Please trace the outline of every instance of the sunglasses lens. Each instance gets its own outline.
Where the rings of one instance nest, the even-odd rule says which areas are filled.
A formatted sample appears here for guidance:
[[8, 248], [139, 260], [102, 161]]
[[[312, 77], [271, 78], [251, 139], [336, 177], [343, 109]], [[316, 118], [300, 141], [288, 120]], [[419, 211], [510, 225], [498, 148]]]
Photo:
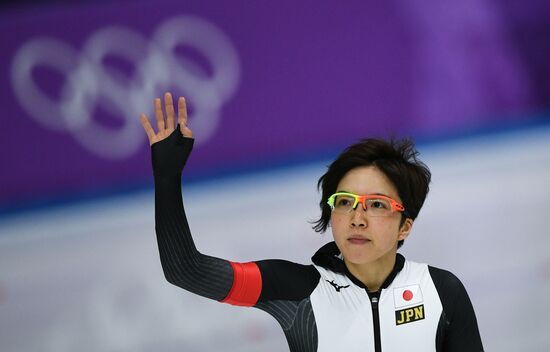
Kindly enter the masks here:
[[379, 199], [368, 199], [366, 200], [367, 208], [367, 212], [372, 216], [387, 216], [391, 215], [392, 211], [391, 205], [390, 201], [389, 201], [385, 199], [381, 198]]
[[355, 202], [355, 198], [349, 195], [337, 195], [334, 199], [334, 211], [342, 213], [352, 212], [353, 206]]

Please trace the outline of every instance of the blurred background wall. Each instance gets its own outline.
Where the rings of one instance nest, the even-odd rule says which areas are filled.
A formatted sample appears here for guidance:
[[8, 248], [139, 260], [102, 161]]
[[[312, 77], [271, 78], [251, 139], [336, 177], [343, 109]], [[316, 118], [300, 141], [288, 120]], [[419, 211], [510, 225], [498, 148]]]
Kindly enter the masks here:
[[314, 234], [308, 222], [318, 218], [316, 180], [342, 148], [364, 136], [408, 136], [416, 138], [421, 155], [433, 172], [431, 191], [410, 238], [401, 251], [408, 258], [452, 270], [465, 283], [474, 304], [486, 350], [506, 351], [547, 351], [550, 347], [547, 297], [550, 293], [550, 232], [546, 225], [550, 195], [550, 5], [543, 1], [471, 1], [302, 2], [98, 1], [55, 1], [5, 2], [0, 9], [0, 96], [2, 136], [0, 147], [0, 351], [10, 351], [280, 351], [288, 348], [276, 321], [261, 311], [228, 306], [196, 297], [163, 281], [154, 232], [152, 180], [149, 146], [137, 116], [143, 111], [152, 116], [152, 100], [166, 91], [187, 96], [196, 147], [183, 175], [185, 204], [199, 250], [237, 262], [277, 257], [309, 264], [311, 255], [332, 236]]

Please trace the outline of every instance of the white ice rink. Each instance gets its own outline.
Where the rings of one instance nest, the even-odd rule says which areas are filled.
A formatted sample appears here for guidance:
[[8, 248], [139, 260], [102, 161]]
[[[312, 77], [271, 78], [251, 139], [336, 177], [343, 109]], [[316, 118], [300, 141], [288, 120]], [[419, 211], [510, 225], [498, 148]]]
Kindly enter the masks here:
[[[160, 265], [154, 231], [153, 192], [149, 191], [19, 214], [0, 220], [0, 352], [15, 352], [224, 351], [228, 352], [267, 351], [277, 352], [288, 350], [284, 336], [277, 322], [264, 312], [251, 308], [232, 307], [195, 296], [165, 282]], [[419, 146], [422, 158], [432, 170], [433, 180], [430, 193], [410, 236], [401, 251], [408, 258], [451, 270], [464, 282], [474, 305], [486, 351], [550, 351], [550, 210], [550, 126], [527, 130]], [[310, 256], [323, 244], [331, 240], [331, 233], [319, 237], [307, 222], [318, 217], [316, 182], [328, 161], [191, 184], [183, 187], [186, 209], [197, 246], [203, 253], [237, 261], [278, 258], [310, 264]]]

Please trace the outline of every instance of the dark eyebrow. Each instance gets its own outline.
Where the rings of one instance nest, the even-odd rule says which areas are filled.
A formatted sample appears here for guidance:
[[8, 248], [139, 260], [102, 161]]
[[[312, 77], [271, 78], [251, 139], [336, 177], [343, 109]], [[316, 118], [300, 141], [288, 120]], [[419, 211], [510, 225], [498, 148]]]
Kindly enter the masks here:
[[382, 193], [372, 193], [372, 195], [379, 195], [383, 196], [394, 199], [390, 196]]
[[[394, 199], [390, 196], [382, 193], [370, 193], [370, 195], [378, 195], [383, 196]], [[354, 193], [349, 191], [343, 190], [337, 190], [336, 193], [343, 192], [343, 193], [347, 193], [356, 194]]]
[[340, 193], [340, 192], [344, 193], [348, 193], [355, 194], [355, 193], [349, 191], [343, 190], [337, 190], [336, 193]]

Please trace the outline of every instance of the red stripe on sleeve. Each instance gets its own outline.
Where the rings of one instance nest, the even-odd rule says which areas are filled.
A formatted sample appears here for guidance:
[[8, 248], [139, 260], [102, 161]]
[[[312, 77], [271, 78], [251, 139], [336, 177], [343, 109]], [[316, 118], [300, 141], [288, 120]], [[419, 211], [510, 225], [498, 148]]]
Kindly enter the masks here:
[[239, 306], [254, 306], [258, 300], [262, 289], [262, 282], [260, 270], [256, 263], [252, 262], [246, 263], [240, 263], [230, 262], [234, 273], [233, 283], [229, 293], [221, 302]]

